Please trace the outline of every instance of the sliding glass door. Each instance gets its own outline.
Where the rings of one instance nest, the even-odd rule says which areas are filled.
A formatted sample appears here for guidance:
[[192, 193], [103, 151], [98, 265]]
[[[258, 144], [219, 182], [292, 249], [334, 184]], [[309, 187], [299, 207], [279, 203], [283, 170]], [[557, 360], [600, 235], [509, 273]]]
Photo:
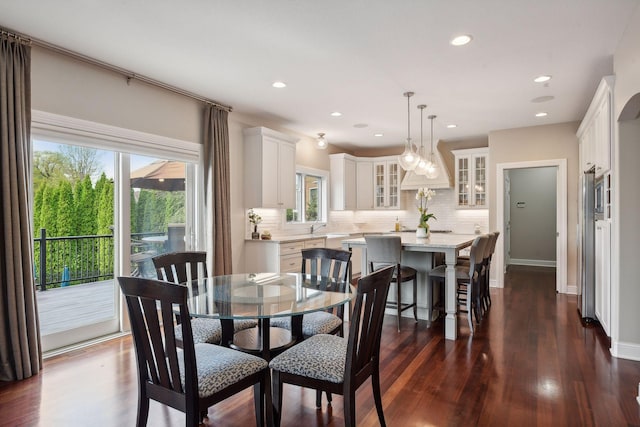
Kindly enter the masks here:
[[196, 248], [193, 215], [195, 165], [187, 160], [168, 157], [132, 154], [137, 150], [131, 146], [127, 153], [117, 146], [110, 150], [100, 141], [72, 141], [46, 136], [34, 136], [33, 169], [34, 256], [41, 335], [45, 352], [119, 332], [122, 328], [120, 292], [115, 278], [120, 275], [155, 277], [151, 259], [160, 253]]

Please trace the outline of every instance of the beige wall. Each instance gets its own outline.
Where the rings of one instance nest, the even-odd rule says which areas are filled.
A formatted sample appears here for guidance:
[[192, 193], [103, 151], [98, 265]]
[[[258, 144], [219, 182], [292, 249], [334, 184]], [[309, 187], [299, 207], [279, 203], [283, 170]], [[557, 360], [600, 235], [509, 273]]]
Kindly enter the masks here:
[[495, 230], [497, 226], [496, 221], [496, 165], [503, 163], [558, 159], [567, 159], [567, 183], [568, 187], [567, 196], [568, 213], [567, 232], [568, 247], [567, 260], [567, 286], [576, 286], [577, 270], [576, 231], [577, 223], [577, 194], [579, 169], [578, 164], [579, 157], [578, 142], [576, 134], [579, 123], [575, 122], [557, 124], [495, 131], [489, 132], [489, 221], [490, 229]]
[[32, 108], [52, 113], [119, 127], [192, 142], [201, 142], [203, 108], [202, 103], [186, 97], [134, 80], [128, 84], [124, 76], [50, 51], [42, 48], [34, 47], [32, 51]]
[[[637, 189], [640, 182], [640, 175], [637, 165], [637, 160], [640, 156], [640, 121], [636, 120], [619, 123], [619, 129], [614, 142], [613, 208], [612, 239], [612, 296], [611, 307], [612, 311], [611, 326], [612, 349], [614, 354], [640, 361], [640, 312], [637, 305], [640, 300], [640, 289], [637, 285], [637, 274], [638, 268], [633, 256], [637, 249], [640, 232], [637, 217], [640, 206]], [[614, 55], [614, 71], [616, 78], [614, 90], [614, 117], [617, 121], [630, 99], [640, 92], [640, 4], [636, 9]]]

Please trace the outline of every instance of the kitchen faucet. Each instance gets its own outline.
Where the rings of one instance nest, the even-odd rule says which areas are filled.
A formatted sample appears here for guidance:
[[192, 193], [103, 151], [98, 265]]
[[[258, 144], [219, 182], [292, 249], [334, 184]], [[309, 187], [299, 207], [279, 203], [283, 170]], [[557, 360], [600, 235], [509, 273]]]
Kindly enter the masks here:
[[322, 224], [312, 224], [310, 228], [310, 233], [312, 234], [318, 229], [324, 227], [326, 227], [326, 223]]

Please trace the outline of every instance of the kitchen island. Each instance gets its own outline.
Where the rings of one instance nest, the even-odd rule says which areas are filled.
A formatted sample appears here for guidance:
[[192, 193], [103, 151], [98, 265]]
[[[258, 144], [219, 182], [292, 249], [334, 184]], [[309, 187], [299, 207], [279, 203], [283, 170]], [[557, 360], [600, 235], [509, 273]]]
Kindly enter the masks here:
[[[444, 253], [446, 265], [445, 294], [445, 307], [446, 311], [445, 326], [445, 338], [453, 340], [457, 339], [456, 292], [455, 265], [460, 250], [471, 245], [477, 236], [473, 234], [457, 234], [451, 233], [433, 234], [428, 238], [417, 238], [414, 232], [386, 233], [400, 235], [403, 249], [402, 264], [415, 268], [418, 272], [418, 279], [419, 287], [418, 292], [419, 318], [425, 319], [431, 324], [433, 300], [428, 273], [432, 266], [433, 253]], [[362, 250], [361, 272], [368, 272], [366, 253], [366, 242], [364, 238], [342, 240], [342, 247], [349, 250], [358, 249]]]

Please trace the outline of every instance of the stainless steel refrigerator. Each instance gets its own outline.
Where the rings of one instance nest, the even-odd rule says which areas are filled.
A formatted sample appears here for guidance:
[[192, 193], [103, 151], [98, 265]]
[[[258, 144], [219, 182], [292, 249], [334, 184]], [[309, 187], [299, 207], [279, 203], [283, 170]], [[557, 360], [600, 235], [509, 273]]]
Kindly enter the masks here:
[[583, 174], [581, 182], [581, 193], [582, 205], [580, 215], [581, 265], [579, 286], [578, 287], [578, 309], [581, 317], [587, 322], [595, 320], [595, 186], [595, 175], [593, 169]]

